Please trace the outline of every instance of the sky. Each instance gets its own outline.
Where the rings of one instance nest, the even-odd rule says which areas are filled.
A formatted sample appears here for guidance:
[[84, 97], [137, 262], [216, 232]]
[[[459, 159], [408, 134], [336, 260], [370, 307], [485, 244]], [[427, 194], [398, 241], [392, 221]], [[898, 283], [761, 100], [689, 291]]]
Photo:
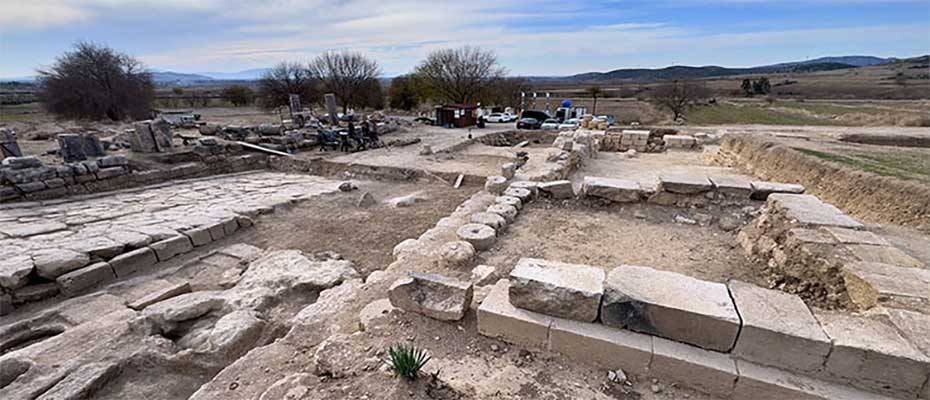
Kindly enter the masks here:
[[148, 68], [181, 72], [230, 72], [269, 67], [280, 61], [308, 61], [325, 50], [355, 50], [378, 60], [386, 77], [409, 72], [433, 49], [471, 45], [493, 50], [512, 76], [550, 76], [628, 68], [653, 68], [677, 65], [745, 67], [839, 55], [871, 55], [885, 57], [906, 57], [930, 54], [930, 0], [641, 0], [568, 1], [476, 0], [457, 1], [363, 0], [322, 1], [311, 0], [0, 0], [0, 77], [32, 76], [79, 40], [105, 44], [139, 58]]

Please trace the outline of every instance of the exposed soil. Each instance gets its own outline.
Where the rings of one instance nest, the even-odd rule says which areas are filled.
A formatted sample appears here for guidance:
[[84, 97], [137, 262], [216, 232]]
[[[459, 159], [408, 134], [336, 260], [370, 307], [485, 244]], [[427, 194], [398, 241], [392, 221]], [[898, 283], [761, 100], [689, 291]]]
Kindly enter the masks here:
[[[360, 190], [320, 196], [290, 208], [263, 217], [242, 238], [242, 242], [269, 249], [296, 249], [310, 253], [326, 251], [333, 251], [354, 262], [360, 273], [365, 276], [374, 271], [386, 268], [393, 260], [392, 255], [393, 247], [404, 239], [416, 237], [434, 225], [437, 220], [449, 214], [477, 188], [471, 187], [453, 188], [449, 186], [377, 181], [356, 182]], [[409, 195], [418, 192], [426, 199], [409, 207], [395, 207], [383, 201], [391, 198]], [[369, 192], [379, 204], [358, 208], [357, 201], [363, 192]]]
[[593, 207], [580, 202], [567, 202], [563, 205], [539, 201], [526, 206], [517, 220], [502, 236], [493, 250], [481, 254], [479, 262], [497, 267], [501, 274], [507, 274], [521, 257], [529, 257], [596, 266], [609, 270], [624, 263], [677, 272], [705, 280], [724, 282], [729, 279], [738, 279], [762, 285], [761, 273], [762, 266], [746, 257], [736, 241], [735, 232], [726, 232], [715, 226], [704, 226], [676, 223], [676, 215], [691, 219], [700, 214], [714, 217], [747, 218], [738, 208], [734, 210], [714, 209], [691, 210], [638, 204], [624, 207]]

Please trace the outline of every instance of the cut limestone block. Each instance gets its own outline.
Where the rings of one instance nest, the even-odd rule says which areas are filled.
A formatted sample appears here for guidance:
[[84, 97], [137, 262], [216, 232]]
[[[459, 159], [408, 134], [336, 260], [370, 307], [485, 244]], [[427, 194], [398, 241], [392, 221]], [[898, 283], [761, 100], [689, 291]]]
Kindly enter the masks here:
[[538, 182], [532, 181], [513, 181], [509, 186], [509, 188], [525, 189], [530, 191], [530, 196], [531, 198], [535, 197], [538, 193]]
[[496, 231], [501, 230], [507, 226], [507, 221], [501, 215], [487, 212], [477, 212], [470, 215], [470, 221], [475, 224], [482, 224], [492, 228]]
[[813, 372], [822, 366], [831, 348], [831, 342], [808, 308], [798, 296], [775, 290], [767, 289], [739, 281], [731, 281], [728, 285], [733, 299], [742, 321], [742, 329], [732, 353], [737, 357], [762, 364], [802, 372]]
[[87, 289], [103, 283], [113, 281], [116, 277], [109, 264], [105, 262], [100, 262], [70, 272], [60, 276], [56, 280], [60, 287], [61, 293], [67, 296], [73, 296]]
[[915, 268], [900, 267], [888, 264], [865, 262], [856, 262], [844, 265], [842, 274], [847, 293], [851, 301], [862, 309], [867, 309], [883, 303], [910, 305], [921, 304], [930, 305], [930, 270]]
[[735, 361], [725, 354], [706, 350], [658, 337], [653, 337], [653, 357], [650, 367], [651, 374], [680, 382], [706, 393], [717, 396], [727, 397], [732, 393], [737, 376]]
[[930, 357], [930, 315], [925, 314], [912, 311], [893, 309], [889, 309], [886, 311], [891, 322], [895, 326], [905, 339], [907, 339], [926, 355]]
[[868, 318], [829, 312], [817, 312], [815, 315], [833, 342], [833, 348], [825, 366], [825, 372], [834, 379], [868, 390], [905, 398], [912, 398], [917, 396], [930, 373], [930, 359], [911, 343], [900, 335], [891, 324]]
[[923, 268], [924, 266], [922, 262], [907, 254], [896, 247], [888, 246], [880, 246], [857, 244], [852, 244], [843, 246], [859, 261], [881, 263], [895, 265], [900, 267]]
[[628, 180], [594, 177], [584, 177], [582, 187], [582, 191], [585, 196], [592, 197], [602, 198], [616, 202], [639, 202], [645, 193], [637, 182]]
[[553, 199], [567, 199], [575, 197], [571, 181], [567, 180], [558, 180], [549, 182], [539, 183], [537, 187], [540, 194]]
[[710, 181], [706, 176], [689, 173], [676, 173], [674, 174], [668, 174], [659, 176], [659, 190], [679, 194], [700, 194], [712, 190], [713, 186]]
[[194, 246], [202, 246], [212, 242], [212, 238], [209, 231], [208, 227], [199, 227], [187, 231], [181, 232], [185, 235], [189, 237], [191, 241]]
[[697, 142], [693, 136], [685, 135], [666, 135], [662, 137], [665, 142], [667, 148], [678, 148], [689, 149], [695, 146]]
[[159, 261], [164, 261], [174, 257], [180, 254], [185, 253], [193, 249], [193, 245], [189, 237], [182, 235], [151, 244], [150, 247], [155, 253]]
[[740, 327], [740, 319], [725, 284], [704, 281], [676, 273], [637, 266], [624, 265], [611, 270], [607, 277], [600, 315], [601, 320], [605, 325], [628, 329], [679, 341], [712, 350], [727, 352], [734, 346]]
[[466, 224], [457, 229], [456, 234], [461, 240], [469, 242], [478, 251], [482, 251], [490, 249], [493, 245], [496, 239], [496, 231], [487, 225], [475, 223], [469, 223], [471, 224]]
[[135, 272], [150, 267], [159, 261], [151, 248], [146, 247], [128, 252], [115, 257], [109, 261], [111, 266], [118, 277], [125, 277]]
[[734, 399], [771, 400], [834, 400], [838, 399], [849, 400], [893, 400], [891, 398], [855, 389], [847, 385], [814, 379], [805, 374], [799, 375], [773, 368], [759, 365], [741, 360], [736, 361], [739, 376], [732, 397]]
[[487, 336], [501, 339], [514, 344], [545, 348], [548, 342], [549, 327], [552, 322], [552, 317], [514, 307], [509, 300], [509, 281], [503, 278], [495, 284], [477, 309], [477, 327], [480, 334]]
[[553, 318], [549, 335], [549, 342], [550, 350], [555, 351], [579, 361], [593, 364], [599, 367], [611, 370], [621, 369], [625, 371], [640, 374], [645, 373], [649, 366], [652, 356], [652, 336], [624, 330], [620, 330], [608, 327], [595, 323], [588, 323], [558, 318]]
[[766, 200], [769, 195], [775, 193], [800, 194], [804, 193], [805, 189], [802, 185], [760, 181], [753, 181], [751, 183], [753, 191], [751, 197], [754, 200]]
[[510, 205], [502, 204], [498, 203], [492, 205], [487, 208], [486, 212], [497, 214], [503, 217], [508, 223], [512, 223], [516, 217], [518, 212], [516, 208]]
[[784, 212], [785, 218], [801, 226], [830, 226], [857, 229], [864, 228], [861, 223], [850, 217], [834, 206], [821, 201], [816, 197], [811, 195], [785, 194], [776, 193], [768, 196], [767, 207]]
[[29, 280], [29, 276], [35, 267], [32, 258], [28, 255], [18, 255], [16, 256], [11, 256], [0, 259], [0, 288], [10, 290], [17, 289], [27, 284]]
[[548, 315], [586, 322], [594, 322], [597, 318], [598, 310], [604, 291], [604, 272], [600, 268], [584, 265], [571, 264], [531, 258], [521, 258], [510, 274], [509, 299], [514, 306]]
[[434, 319], [455, 321], [461, 319], [470, 305], [472, 298], [472, 283], [439, 275], [414, 272], [410, 272], [406, 278], [402, 278], [393, 283], [389, 290], [389, 298], [393, 306], [407, 311], [421, 314]]
[[492, 194], [499, 195], [507, 188], [507, 178], [500, 176], [490, 176], [486, 178], [485, 190]]
[[752, 187], [749, 181], [737, 177], [723, 176], [714, 176], [709, 178], [717, 192], [734, 199], [749, 199], [752, 193]]
[[60, 291], [57, 282], [48, 282], [50, 283], [35, 284], [27, 285], [12, 292], [12, 300], [13, 304], [20, 304], [38, 301], [58, 295]]
[[832, 227], [823, 227], [822, 230], [835, 238], [837, 243], [846, 244], [858, 244], [884, 246], [890, 246], [890, 244], [883, 238], [871, 232], [866, 231]]
[[64, 249], [43, 249], [32, 252], [32, 256], [36, 271], [40, 277], [48, 279], [54, 279], [66, 273], [82, 267], [88, 264], [91, 258], [86, 254]]
[[503, 192], [503, 195], [508, 196], [516, 197], [520, 199], [524, 204], [530, 201], [533, 196], [531, 191], [524, 188], [510, 187]]
[[183, 294], [191, 292], [191, 287], [189, 282], [185, 281], [180, 283], [170, 283], [167, 285], [160, 287], [141, 297], [129, 303], [128, 306], [133, 309], [139, 311], [152, 304]]
[[522, 202], [519, 198], [510, 196], [497, 196], [495, 199], [495, 203], [500, 204], [508, 205], [512, 206], [518, 210], [522, 207]]

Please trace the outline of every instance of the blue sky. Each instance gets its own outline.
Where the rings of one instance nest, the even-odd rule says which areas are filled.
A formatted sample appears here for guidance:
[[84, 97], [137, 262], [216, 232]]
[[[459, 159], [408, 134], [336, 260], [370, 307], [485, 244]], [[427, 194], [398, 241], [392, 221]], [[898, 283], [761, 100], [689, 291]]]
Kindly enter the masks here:
[[906, 57], [930, 53], [930, 0], [712, 0], [592, 1], [586, 2], [498, 0], [442, 1], [376, 0], [319, 1], [276, 0], [254, 1], [218, 0], [0, 0], [0, 77], [33, 76], [35, 69], [48, 64], [79, 39], [104, 43], [138, 57], [151, 68], [184, 72], [229, 72], [266, 67], [283, 60], [305, 61], [325, 50], [352, 49], [378, 59], [386, 77], [408, 72], [431, 50], [449, 46], [475, 45], [496, 50], [501, 63], [514, 75], [559, 75], [624, 68], [692, 65], [752, 66], [832, 55], [866, 55]]

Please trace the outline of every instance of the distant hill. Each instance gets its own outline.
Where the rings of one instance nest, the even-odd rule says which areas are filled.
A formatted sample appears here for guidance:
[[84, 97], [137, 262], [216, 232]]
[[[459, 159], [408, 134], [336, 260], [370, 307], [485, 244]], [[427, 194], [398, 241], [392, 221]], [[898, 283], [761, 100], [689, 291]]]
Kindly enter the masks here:
[[201, 72], [196, 74], [207, 76], [217, 80], [258, 80], [271, 68], [258, 68], [256, 69], [252, 69], [236, 72]]
[[795, 62], [782, 63], [766, 66], [769, 67], [784, 67], [800, 65], [821, 64], [844, 64], [859, 67], [878, 65], [896, 61], [896, 58], [883, 58], [871, 56], [861, 56], [858, 55], [854, 56], [822, 57], [817, 59]]
[[151, 72], [153, 81], [157, 84], [162, 84], [184, 85], [188, 85], [201, 82], [214, 80], [211, 77], [197, 74], [180, 73], [168, 71], [161, 71], [155, 70]]
[[729, 68], [717, 66], [703, 66], [699, 67], [683, 66], [674, 66], [658, 69], [620, 69], [604, 73], [596, 72], [573, 75], [561, 79], [579, 81], [604, 81], [617, 80], [640, 81], [650, 81], [672, 79], [694, 79], [748, 74], [767, 73], [812, 72], [852, 68], [856, 68], [855, 65], [833, 62], [823, 62], [821, 63], [790, 63], [748, 68]]

